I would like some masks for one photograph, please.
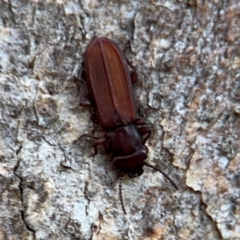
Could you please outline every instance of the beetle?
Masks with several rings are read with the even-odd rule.
[[[84,77],[86,80],[91,104],[93,105],[98,123],[102,130],[102,136],[92,137],[95,141],[95,153],[97,152],[96,147],[103,144],[111,157],[111,163],[119,170],[121,177],[125,174],[132,178],[139,176],[143,173],[143,167],[144,165],[162,173],[167,180],[177,189],[176,185],[166,174],[159,169],[145,161],[147,157],[148,150],[145,143],[150,136],[151,132],[150,128],[146,126],[146,122],[137,117],[135,102],[133,94],[132,85],[136,78],[136,72],[129,70],[130,65],[122,51],[115,42],[105,37],[94,37],[89,44],[84,55]],[[122,198],[122,189],[120,180],[119,190],[119,194],[123,212],[126,213]],[[84,136],[90,137],[88,134]]]

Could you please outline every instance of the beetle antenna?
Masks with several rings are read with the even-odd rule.
[[[126,213],[126,211],[124,205],[122,194],[122,177],[120,177],[119,188],[119,196],[122,209],[124,213],[125,215]]]
[[[153,169],[161,173],[178,191],[178,188],[171,178],[165,173],[161,170],[150,164],[144,161],[144,165]]]

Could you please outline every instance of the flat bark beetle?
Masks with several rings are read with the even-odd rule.
[[[125,174],[132,178],[139,176],[143,173],[143,167],[144,165],[162,173],[171,183],[177,189],[178,189],[174,182],[161,170],[146,162],[148,150],[145,144],[152,131],[146,125],[145,121],[137,117],[132,88],[132,83],[136,76],[135,72],[130,73],[129,68],[129,64],[123,53],[113,41],[105,37],[94,37],[88,46],[84,58],[84,77],[86,80],[90,99],[97,117],[98,123],[104,133],[97,137],[86,135],[85,136],[95,139],[95,154],[97,145],[101,144],[105,146],[111,157],[111,163],[119,170],[121,177]],[[124,213],[126,213],[123,202],[122,197],[121,180],[120,182],[119,189],[121,205]]]

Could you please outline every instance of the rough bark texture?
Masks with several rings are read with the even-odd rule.
[[[180,1],[166,0],[134,1],[94,0],[69,1],[65,0],[47,1],[5,0],[0,3],[0,187],[0,239],[66,240],[71,239],[130,239],[134,240],[145,239],[183,240],[190,239],[240,239],[240,139],[239,135],[240,123],[240,0],[184,0]],[[103,151],[93,157],[89,157],[93,150],[91,141],[85,139],[72,143],[83,133],[91,134],[91,130],[97,128],[91,120],[91,110],[78,106],[78,94],[82,87],[81,78],[83,53],[92,36],[108,36],[125,49],[127,57],[139,72],[139,80],[135,87],[136,99],[153,130],[151,137],[147,143],[149,150],[149,162],[159,167],[173,178],[180,190],[176,191],[159,173],[146,168],[143,175],[136,179],[123,178],[123,194],[127,215],[123,216],[118,197],[118,186],[117,173],[113,171]]]

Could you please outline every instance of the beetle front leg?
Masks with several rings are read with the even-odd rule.
[[[134,122],[135,125],[145,125],[148,123],[146,121],[141,118],[137,118]]]
[[[142,126],[147,124],[146,121],[142,120],[144,119],[139,118],[135,120],[134,123],[135,125],[139,125],[141,127],[137,128],[140,135],[141,135],[142,139],[142,143],[145,144],[145,143],[150,136],[151,134],[151,129],[149,127],[145,126]]]
[[[139,132],[142,138],[142,143],[145,144],[145,143],[150,136],[151,134],[151,129],[148,127],[140,127],[139,129],[138,127],[138,132]]]

